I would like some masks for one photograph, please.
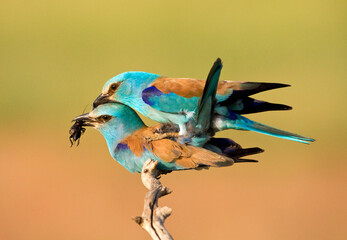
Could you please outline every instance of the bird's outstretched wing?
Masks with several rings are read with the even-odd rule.
[[[220,74],[223,66],[220,57],[214,63],[210,71],[206,80],[202,95],[192,117],[190,118],[185,127],[186,131],[182,131],[183,135],[181,141],[182,142],[189,141],[191,145],[200,147],[204,145],[214,134],[212,120],[214,116],[215,106],[217,101],[216,96]]]
[[[197,108],[194,118],[194,124],[203,134],[211,130],[211,124],[214,113],[214,108],[217,102],[216,98],[216,94],[218,86],[219,79],[222,67],[223,67],[222,62],[220,58],[218,58],[213,65],[209,73],[205,84],[204,89]]]

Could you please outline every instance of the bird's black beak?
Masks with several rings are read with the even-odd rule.
[[[89,113],[86,113],[74,118],[72,121],[73,122],[80,124],[82,126],[87,126],[94,127],[96,122],[98,122],[95,119],[89,116]]]
[[[100,105],[107,103],[112,103],[117,101],[112,100],[110,95],[101,93],[94,101],[93,104],[93,109],[94,109]]]

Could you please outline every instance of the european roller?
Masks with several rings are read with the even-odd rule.
[[[106,103],[113,102],[119,102],[131,107],[145,116],[153,120],[163,123],[173,123],[180,126],[180,134],[186,132],[185,126],[192,116],[203,92],[205,81],[191,78],[172,78],[146,72],[134,71],[132,72],[124,72],[112,78],[105,83],[101,93],[93,103],[94,108]],[[242,82],[226,80],[219,82],[217,86],[216,104],[212,118],[212,127],[215,132],[227,129],[248,130],[277,137],[305,143],[313,142],[314,139],[306,137],[275,128],[252,120],[241,115],[276,110],[288,110],[292,108],[286,105],[273,103],[254,99],[251,96],[257,93],[273,89],[287,87],[287,84],[275,83],[253,82]]]
[[[120,103],[106,103],[95,108],[90,112],[77,117],[73,120],[79,123],[79,127],[88,126],[93,127],[100,131],[106,140],[111,156],[127,169],[131,172],[140,172],[145,161],[151,159],[158,162],[157,169],[167,171],[193,169],[198,169],[212,167],[220,167],[229,166],[239,162],[255,162],[255,160],[243,159],[241,157],[262,152],[263,150],[259,148],[252,148],[244,149],[232,140],[223,138],[212,138],[205,144],[205,148],[180,143],[176,137],[179,137],[178,132],[171,132],[167,131],[159,125],[148,128],[134,110],[127,106]]]

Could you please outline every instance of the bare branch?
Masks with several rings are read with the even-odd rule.
[[[172,192],[168,187],[162,186],[161,182],[158,180],[161,173],[156,167],[158,163],[150,159],[144,163],[141,174],[141,178],[144,185],[149,191],[147,193],[144,200],[144,208],[142,216],[138,216],[134,218],[134,221],[147,231],[154,240],[171,240],[173,239],[167,230],[164,225],[166,218],[170,216],[172,211],[169,207],[158,207],[158,202],[159,198],[168,194]]]

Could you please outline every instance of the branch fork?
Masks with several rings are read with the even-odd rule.
[[[172,211],[169,207],[159,207],[158,202],[159,198],[169,194],[172,192],[168,187],[162,186],[161,182],[158,180],[162,172],[156,168],[158,162],[150,159],[144,163],[141,173],[141,179],[145,187],[149,190],[146,195],[144,201],[144,208],[142,216],[138,216],[132,219],[147,231],[154,240],[173,240],[172,236],[168,232],[164,225],[166,218],[170,216]]]

